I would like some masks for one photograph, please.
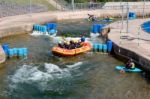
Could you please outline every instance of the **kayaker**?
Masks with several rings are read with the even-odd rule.
[[[88,14],[89,17],[88,18],[89,20],[94,21],[95,21],[95,19],[94,15]]]
[[[104,16],[104,20],[108,22],[110,19],[107,15],[105,18]]]
[[[134,69],[135,68],[135,64],[131,58],[126,64],[126,68],[129,69]]]

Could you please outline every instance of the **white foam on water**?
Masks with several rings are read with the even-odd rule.
[[[80,66],[84,63],[82,62],[76,62],[78,63],[74,63],[73,65],[65,65],[69,68],[75,68]]]
[[[37,36],[46,35],[47,36],[54,37],[58,34],[56,33],[52,35],[48,34],[47,32],[45,33],[37,31],[34,31],[29,35],[33,36]]]
[[[33,36],[38,36],[43,35],[43,33],[38,31],[33,31],[32,34],[29,34]]]
[[[71,73],[70,72],[67,68],[63,69],[59,68],[57,65],[49,63],[50,64],[46,63],[45,64],[43,68],[45,69],[41,70],[38,70],[40,69],[36,66],[26,65],[21,66],[15,73],[14,75],[9,76],[10,82],[11,80],[10,87],[13,88],[17,88],[17,84],[20,83],[26,83],[28,84],[37,83],[37,85],[39,88],[43,88],[43,89],[47,87],[48,86],[48,82],[54,79],[58,79],[67,77],[71,77]]]

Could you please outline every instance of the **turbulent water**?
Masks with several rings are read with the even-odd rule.
[[[123,65],[124,63],[116,59],[110,55],[97,52],[92,52],[92,51],[75,56],[71,57],[61,57],[53,55],[50,50],[55,45],[58,40],[56,39],[52,39],[47,36],[31,36],[27,34],[23,35],[19,35],[1,39],[0,42],[3,43],[8,43],[12,47],[26,47],[29,49],[29,53],[28,58],[21,58],[17,59],[16,57],[8,59],[6,62],[0,65],[1,69],[0,70],[0,99],[149,99],[150,95],[150,87],[149,83],[142,75],[142,73],[128,73],[122,74],[114,69],[116,65]],[[60,24],[61,28],[64,26]]]

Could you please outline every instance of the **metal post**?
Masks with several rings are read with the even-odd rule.
[[[145,16],[145,0],[143,2],[143,20]]]
[[[123,11],[124,7],[122,4],[121,8],[122,6],[122,24],[121,28],[123,29],[123,25],[124,17],[124,11],[123,13],[124,9]]]
[[[30,6],[30,15],[32,12],[32,8],[31,5],[32,7],[31,2],[32,4],[31,0],[29,0]]]
[[[72,10],[74,10],[74,0],[72,0],[71,4],[72,2]]]
[[[129,12],[129,5],[127,0],[127,18],[126,22],[127,26],[126,32],[128,33],[129,31],[129,27],[128,29],[129,25],[128,27],[129,23],[129,14],[128,16]]]
[[[138,29],[138,47],[140,44],[140,38],[141,26],[139,26]]]

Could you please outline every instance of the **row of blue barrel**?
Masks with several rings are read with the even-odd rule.
[[[97,34],[95,33],[100,33],[102,30],[106,25],[102,24],[93,24],[91,32]]]
[[[136,13],[134,12],[129,12],[128,15],[129,19],[136,19]]]
[[[57,24],[55,23],[48,23],[44,26],[38,24],[34,24],[33,29],[34,31],[38,31],[43,33],[47,33],[46,32],[50,34],[51,35],[57,33]]]
[[[2,46],[6,55],[9,57],[17,56],[20,57],[27,57],[28,53],[28,49],[26,48],[9,48],[9,45],[7,44],[3,44]]]
[[[96,51],[101,52],[105,52],[106,54],[106,52],[110,53],[112,50],[113,45],[112,41],[109,40],[109,42],[108,40],[106,44],[102,44],[98,43],[93,44],[93,50]]]
[[[48,27],[37,24],[34,24],[33,29],[35,31],[37,31],[45,33],[47,32],[47,28]]]

